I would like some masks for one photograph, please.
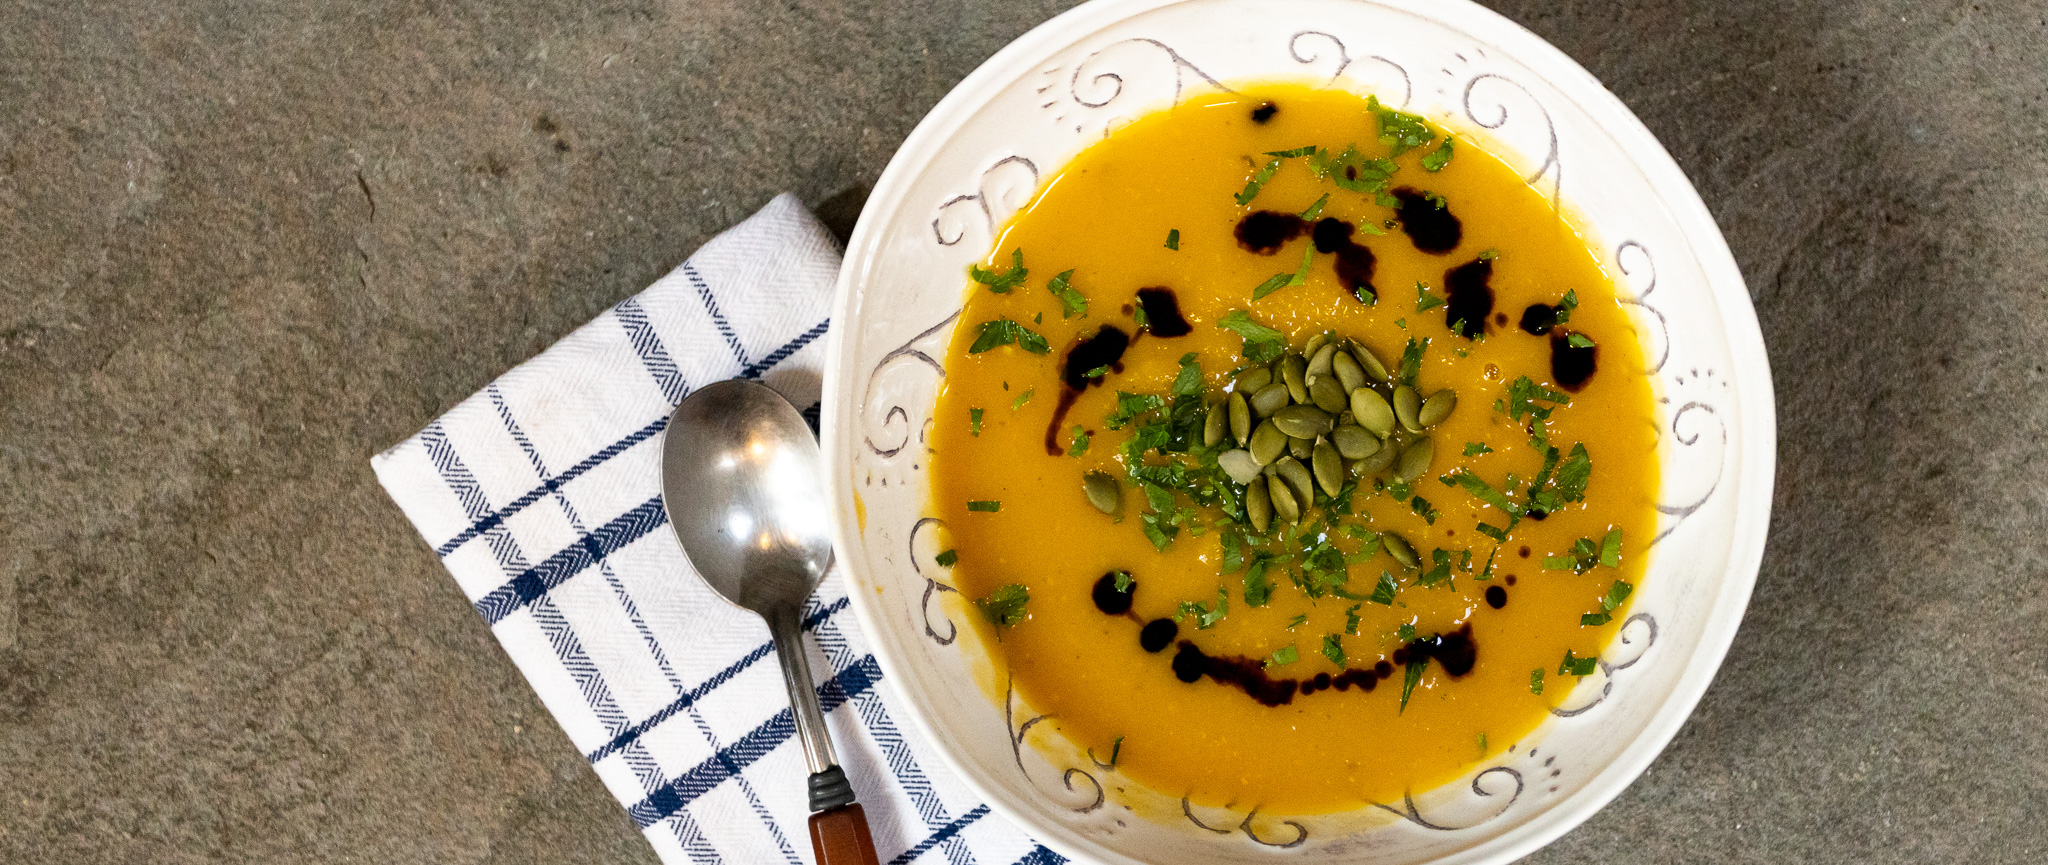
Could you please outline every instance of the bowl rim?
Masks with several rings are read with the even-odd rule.
[[[1690,180],[1642,122],[1586,69],[1540,36],[1472,0],[1328,0],[1383,6],[1460,30],[1501,49],[1557,86],[1630,156],[1697,257],[1709,296],[1720,315],[1744,405],[1743,435],[1733,456],[1740,488],[1733,504],[1735,523],[1722,585],[1707,613],[1707,624],[1671,691],[1633,739],[1577,791],[1495,837],[1435,861],[1443,864],[1508,862],[1534,852],[1585,822],[1635,781],[1671,741],[1700,701],[1730,649],[1753,591],[1767,539],[1775,477],[1776,421],[1774,390],[1761,331],[1746,284],[1721,231]],[[921,167],[917,157],[943,143],[1023,69],[1088,35],[1128,19],[1193,0],[1091,0],[1034,26],[983,61],[930,109],[898,147],[875,184],[849,241],[834,289],[822,387],[821,429],[836,549],[855,549],[860,529],[850,524],[851,466],[834,446],[850,405],[838,395],[849,372],[841,365],[854,289],[880,248],[880,229],[870,215],[905,198]],[[1035,841],[1074,861],[1110,861],[1143,865],[1141,861],[1101,848],[1063,825],[1038,823],[1009,804],[932,733],[939,725],[906,690],[898,661],[876,640],[874,654],[896,709],[909,717],[960,781],[990,808]],[[886,625],[871,599],[849,585],[852,610],[866,633],[879,633]]]

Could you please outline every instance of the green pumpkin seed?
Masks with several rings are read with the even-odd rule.
[[[1362,427],[1356,425],[1340,424],[1332,431],[1331,440],[1339,454],[1345,459],[1354,460],[1362,459],[1381,449],[1381,441]]]
[[[1363,478],[1376,475],[1390,466],[1400,451],[1392,439],[1383,442],[1380,447],[1353,463],[1351,467],[1354,476]]]
[[[1273,512],[1273,508],[1266,479],[1255,476],[1247,485],[1246,500],[1246,512],[1252,526],[1257,532],[1263,534],[1268,530]]]
[[[1273,414],[1270,420],[1283,432],[1290,436],[1311,439],[1327,432],[1332,428],[1331,414],[1314,405],[1294,405],[1279,410]]]
[[[1308,390],[1313,404],[1327,412],[1333,414],[1344,411],[1348,403],[1347,392],[1333,375],[1312,376],[1309,380]]]
[[[1333,343],[1323,345],[1318,349],[1307,352],[1309,359],[1305,369],[1305,374],[1309,376],[1321,376],[1331,374],[1333,359],[1337,352],[1337,346]]]
[[[1269,480],[1267,486],[1273,512],[1288,523],[1297,523],[1301,515],[1301,506],[1289,490],[1288,484]]]
[[[1231,434],[1235,442],[1242,446],[1248,446],[1251,432],[1251,410],[1243,391],[1231,393],[1227,403],[1228,420]]]
[[[1203,442],[1206,447],[1214,447],[1221,442],[1226,431],[1228,416],[1227,408],[1221,403],[1210,405],[1205,413],[1203,432]]]
[[[1322,347],[1331,341],[1328,332],[1319,332],[1308,339],[1303,348],[1302,355],[1308,358],[1314,358]]]
[[[1434,448],[1433,441],[1425,436],[1408,445],[1401,452],[1396,464],[1395,479],[1403,483],[1411,483],[1426,473],[1433,458]]]
[[[1252,435],[1249,444],[1249,452],[1257,463],[1262,466],[1273,463],[1287,446],[1288,436],[1276,427],[1270,419],[1260,423]]]
[[[1281,379],[1294,403],[1308,403],[1309,399],[1306,389],[1306,362],[1299,355],[1289,354],[1281,362]]]
[[[1289,456],[1281,459],[1274,464],[1277,474],[1287,483],[1297,502],[1304,505],[1314,501],[1314,479],[1309,469],[1295,457]]]
[[[1392,405],[1396,416],[1403,428],[1411,432],[1421,432],[1424,428],[1417,417],[1420,406],[1420,398],[1414,389],[1405,385],[1395,387],[1393,394]]]
[[[1347,393],[1366,384],[1366,374],[1349,352],[1336,352],[1332,359],[1332,371],[1339,383]]]
[[[1328,496],[1336,496],[1344,481],[1344,472],[1342,458],[1338,450],[1329,440],[1319,439],[1314,445],[1311,464],[1316,482]]]
[[[1405,538],[1393,532],[1381,532],[1382,545],[1387,553],[1404,567],[1410,569],[1418,568],[1421,562],[1413,547]]]
[[[1235,381],[1233,388],[1236,392],[1247,394],[1255,393],[1272,381],[1272,373],[1268,368],[1261,366],[1248,369],[1239,374]]]
[[[1457,396],[1452,389],[1443,389],[1424,400],[1417,412],[1417,419],[1424,428],[1433,427],[1446,420],[1456,406]]]
[[[1083,475],[1084,492],[1090,503],[1105,514],[1114,514],[1120,508],[1122,495],[1121,485],[1112,475],[1098,471],[1092,471]]]
[[[1384,397],[1370,387],[1361,387],[1350,391],[1350,409],[1358,424],[1382,439],[1392,432],[1396,424],[1396,415]]]
[[[1351,352],[1362,369],[1371,379],[1383,383],[1392,382],[1392,376],[1372,351],[1363,345],[1353,342],[1350,347]]]
[[[1309,459],[1312,453],[1313,439],[1290,436],[1288,442],[1288,452],[1297,459]]]
[[[1217,458],[1219,467],[1235,482],[1241,484],[1248,484],[1259,476],[1261,467],[1248,451],[1241,449],[1233,449],[1222,452]]]
[[[1253,394],[1250,400],[1250,407],[1261,417],[1268,417],[1289,404],[1289,390],[1284,383],[1273,382]]]

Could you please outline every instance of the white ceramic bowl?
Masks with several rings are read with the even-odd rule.
[[[1335,862],[1502,862],[1527,853],[1586,819],[1643,771],[1695,706],[1732,641],[1752,587],[1768,524],[1774,457],[1774,411],[1766,357],[1747,291],[1718,230],[1687,180],[1638,120],[1576,63],[1532,34],[1467,0],[1098,0],[1053,19],[1004,48],[952,91],[915,129],[878,181],[850,244],[835,303],[824,392],[823,434],[840,554],[852,582],[848,592],[899,703],[990,805],[1063,855],[1112,862],[1264,861],[1281,852]],[[1196,808],[1127,783],[1068,744],[1004,686],[1001,669],[962,625],[963,607],[935,553],[923,440],[964,291],[964,266],[987,252],[995,229],[1069,158],[1123,122],[1232,81],[1295,79],[1370,93],[1459,130],[1482,130],[1538,187],[1566,204],[1622,283],[1647,347],[1658,404],[1663,485],[1653,557],[1620,636],[1538,733],[1447,786],[1361,812],[1308,817]]]

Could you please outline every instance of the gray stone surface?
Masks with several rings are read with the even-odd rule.
[[[0,17],[0,862],[653,862],[639,838],[369,473],[367,458],[677,262],[709,235],[789,188],[844,228],[897,142],[951,84],[1059,4],[596,1],[3,3]],[[1697,713],[1646,777],[1533,862],[2037,862],[2048,858],[2048,628],[2048,459],[2048,264],[2048,16],[2033,3],[1767,2],[1620,4],[1518,0],[1497,7],[1579,59],[1638,112],[1700,188],[1750,281],[1777,376],[1782,458],[1771,545],[1739,643]]]

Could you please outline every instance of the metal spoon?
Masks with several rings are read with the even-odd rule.
[[[865,816],[836,757],[801,640],[801,604],[829,569],[833,556],[820,450],[801,414],[777,392],[755,381],[731,380],[708,385],[687,396],[673,412],[667,425],[661,466],[664,506],[670,523],[696,572],[722,599],[763,616],[769,626],[792,706],[796,731],[809,766],[810,831],[818,865],[876,865],[877,857]]]

